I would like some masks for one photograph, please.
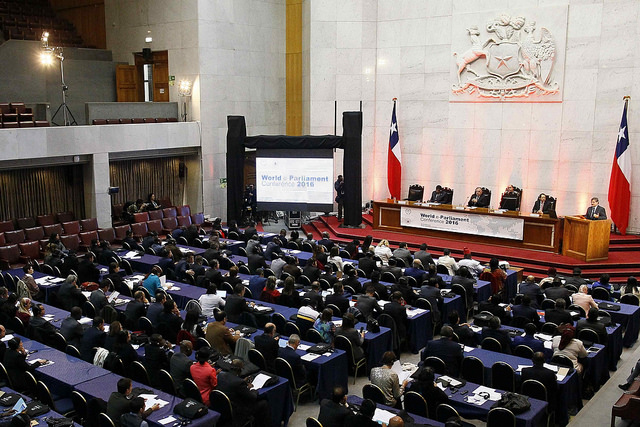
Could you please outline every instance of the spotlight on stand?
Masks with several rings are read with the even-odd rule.
[[[179,82],[178,91],[179,96],[183,98],[183,111],[182,115],[183,121],[187,122],[187,100],[192,94],[192,81],[184,79]]]
[[[65,84],[64,77],[64,56],[62,47],[55,47],[49,46],[49,32],[43,31],[41,38],[41,53],[40,57],[41,61],[44,65],[53,65],[56,59],[60,59],[61,86],[62,94],[62,103],[55,112],[51,120],[54,125],[61,125],[55,122],[55,119],[59,112],[62,112],[63,120],[63,126],[77,125],[77,121],[75,119],[66,102],[66,93],[69,87]]]

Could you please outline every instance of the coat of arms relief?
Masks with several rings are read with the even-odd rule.
[[[457,73],[457,82],[452,85],[452,94],[497,101],[520,100],[527,98],[535,98],[539,100],[543,97],[559,93],[559,83],[554,71],[557,65],[558,48],[556,40],[549,29],[538,26],[536,21],[522,16],[511,16],[507,14],[502,14],[495,18],[489,20],[483,28],[473,24],[466,28],[469,48],[454,53]]]

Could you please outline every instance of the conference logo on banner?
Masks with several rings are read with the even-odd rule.
[[[523,240],[524,224],[524,220],[520,218],[512,218],[508,217],[483,215],[430,209],[419,209],[411,207],[402,207],[400,217],[402,226],[420,228],[441,231],[451,232],[517,240]]]

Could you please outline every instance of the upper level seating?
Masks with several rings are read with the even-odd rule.
[[[0,102],[0,127],[5,128],[34,127],[45,127],[49,126],[49,121],[44,121],[34,120],[32,109],[28,107],[27,108],[23,102]]]

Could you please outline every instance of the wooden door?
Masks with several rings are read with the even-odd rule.
[[[117,100],[119,102],[139,102],[138,72],[137,67],[134,65],[117,65],[116,70]]]
[[[153,98],[154,102],[169,102],[169,82],[168,59],[168,51],[158,51],[153,53]]]

